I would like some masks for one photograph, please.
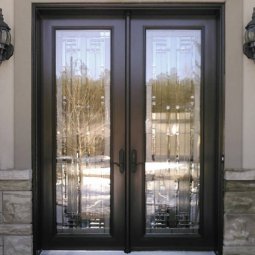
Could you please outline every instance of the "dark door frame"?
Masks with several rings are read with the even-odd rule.
[[[215,160],[217,169],[216,184],[217,185],[215,197],[217,208],[217,244],[215,244],[215,250],[216,254],[222,254],[223,238],[223,184],[224,162],[224,146],[223,142],[224,118],[224,99],[225,95],[224,84],[224,58],[225,60],[224,49],[225,42],[224,35],[224,18],[225,8],[224,4],[172,4],[168,3],[134,4],[74,4],[70,3],[66,4],[32,4],[32,98],[32,158],[33,180],[33,217],[34,249],[34,254],[39,254],[41,249],[40,230],[41,205],[40,201],[41,195],[41,179],[40,164],[42,152],[40,148],[41,130],[40,126],[41,124],[39,116],[41,104],[40,89],[42,76],[41,49],[41,27],[42,21],[45,17],[54,16],[65,17],[74,15],[84,18],[84,15],[92,13],[99,16],[106,12],[110,15],[117,13],[135,10],[137,13],[147,11],[160,11],[160,15],[173,15],[178,17],[178,15],[214,16],[217,21],[217,54],[216,58],[217,66],[217,92],[216,112],[218,121],[216,130],[218,138],[216,142],[217,151]],[[130,237],[127,230],[125,243],[126,243],[125,251],[128,252],[130,251],[129,245]],[[130,138],[128,133],[125,138],[126,142],[126,146],[130,146]],[[130,193],[128,185],[126,183],[126,198],[129,199]],[[128,126],[129,108],[126,111],[126,121]],[[128,67],[130,63],[126,62],[126,72],[129,72]],[[126,213],[129,213],[130,208],[126,206]],[[127,221],[126,230],[130,227]],[[126,84],[130,83],[127,77]],[[129,24],[129,19],[127,18],[126,23]],[[126,85],[126,93],[129,89]],[[129,163],[127,160],[127,168]]]

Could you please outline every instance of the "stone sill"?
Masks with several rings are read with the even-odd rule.
[[[226,169],[225,172],[225,180],[242,181],[255,181],[255,169]]]
[[[8,170],[0,170],[0,180],[31,180],[32,178],[32,171],[31,169],[25,170],[18,170],[10,169]]]

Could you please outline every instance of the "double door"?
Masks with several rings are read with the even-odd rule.
[[[179,15],[169,14],[164,10],[117,10],[86,10],[84,15],[65,15],[54,14],[42,16],[40,25],[41,43],[41,81],[37,96],[39,104],[38,110],[39,168],[40,173],[39,194],[40,222],[38,226],[40,234],[40,249],[113,249],[129,251],[134,250],[215,250],[218,242],[218,207],[217,198],[219,117],[217,104],[219,87],[217,76],[217,21],[214,15]]]

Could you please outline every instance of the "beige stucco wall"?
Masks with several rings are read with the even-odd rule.
[[[14,156],[14,58],[12,58],[7,62],[3,62],[0,67],[0,169],[4,169],[13,168],[14,162],[13,158]],[[11,31],[12,39],[14,39],[14,0],[0,0],[0,6],[3,10],[4,19],[9,25],[12,29]]]
[[[254,105],[255,101],[255,61],[254,63],[250,60],[243,56],[243,168],[254,168],[255,166],[255,109]],[[245,3],[243,11],[244,14],[243,19],[243,23],[244,27],[251,19],[252,14],[252,10],[255,6],[255,0],[245,0]]]
[[[0,68],[0,82],[1,86],[0,101],[0,169],[14,168],[25,169],[31,168],[31,2],[72,2],[69,0],[0,0],[0,6],[3,10],[5,19],[11,27],[14,38],[15,50],[14,58],[7,62],[4,62]],[[251,18],[252,8],[255,4],[255,0],[197,0],[196,2],[226,2],[226,72],[225,74],[226,86],[225,137],[226,167],[255,167],[255,155],[253,147],[255,143],[255,111],[253,110],[253,104],[255,97],[255,88],[254,84],[255,68],[255,64],[249,60],[242,54],[243,32],[243,28]],[[178,0],[170,1],[165,0],[162,2],[194,2],[193,0]],[[126,2],[128,1],[112,0],[112,2]],[[130,2],[136,2],[136,0],[130,0]],[[85,2],[87,1],[76,1],[74,2]],[[140,1],[138,2],[151,2],[149,1]]]
[[[241,0],[226,0],[225,37],[225,128],[224,132],[225,140],[224,138],[225,146],[225,168],[237,168],[242,166],[243,153],[242,152],[243,147],[242,142],[242,114],[243,108],[242,89],[243,65],[242,61],[243,57],[242,50],[243,18],[243,5],[245,2]]]

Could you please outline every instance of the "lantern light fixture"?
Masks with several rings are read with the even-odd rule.
[[[4,21],[2,13],[2,9],[0,7],[0,63],[1,65],[2,61],[7,60],[13,55],[14,48],[12,44],[11,43],[11,38],[10,29],[9,27]]]
[[[255,63],[255,6],[253,10],[252,20],[249,22],[245,28],[246,29],[244,39],[243,52],[249,59],[253,59]]]

